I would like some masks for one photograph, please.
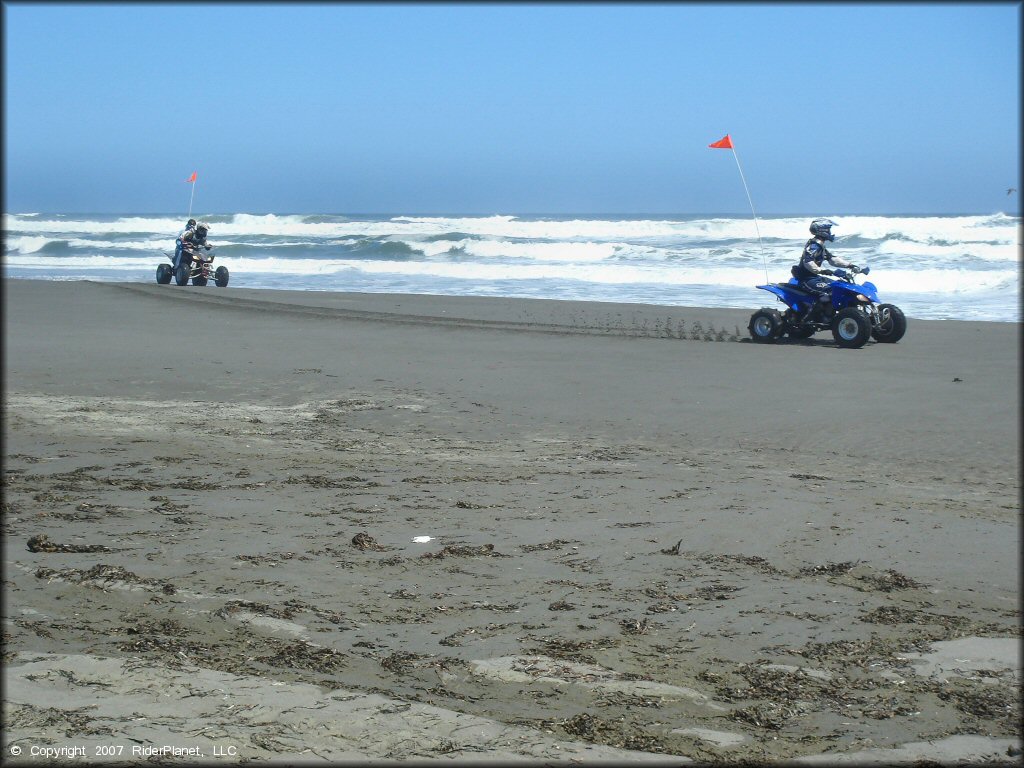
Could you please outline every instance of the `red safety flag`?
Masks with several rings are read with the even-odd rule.
[[[188,179],[186,179],[186,182],[189,183],[195,182],[197,177],[197,172],[194,171]]]
[[[718,141],[708,145],[710,149],[711,148],[728,148],[732,150],[733,146],[730,135],[727,134],[725,137]]]

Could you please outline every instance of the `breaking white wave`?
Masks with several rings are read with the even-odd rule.
[[[877,253],[924,257],[934,260],[953,261],[958,259],[973,258],[991,261],[1020,261],[1020,246],[1008,243],[974,242],[963,241],[952,244],[940,244],[932,242],[926,242],[886,239],[877,246]]]
[[[208,222],[218,261],[232,269],[232,285],[335,290],[459,293],[675,303],[677,299],[715,306],[761,301],[755,285],[787,279],[807,236],[808,217],[784,216],[759,219],[757,228],[750,217],[639,217],[399,216],[263,215],[241,213],[196,217]],[[891,293],[914,303],[925,316],[970,316],[982,319],[1019,320],[1020,219],[1002,214],[963,216],[831,216],[838,223],[832,251],[860,265],[873,267],[871,277],[884,299]],[[174,247],[174,238],[184,225],[184,216],[96,216],[4,213],[4,274],[9,277],[147,280]]]

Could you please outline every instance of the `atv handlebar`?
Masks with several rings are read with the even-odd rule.
[[[848,270],[844,269],[837,269],[831,273],[839,279],[852,281],[857,274],[867,275],[870,271],[870,267],[858,268],[860,267],[852,267]]]

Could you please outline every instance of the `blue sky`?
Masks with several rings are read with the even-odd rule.
[[[4,210],[8,212],[175,212],[188,206],[188,174],[199,171],[195,193],[205,210],[227,213],[745,213],[750,211],[732,153],[706,145],[731,133],[758,213],[1019,213],[1020,163],[1020,4],[386,4],[49,4],[4,2]]]

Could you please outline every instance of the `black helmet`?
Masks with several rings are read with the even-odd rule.
[[[196,233],[205,236],[208,231],[208,226],[204,223],[199,223],[196,227]]]
[[[187,223],[187,228],[193,228],[195,227],[197,223],[195,219],[190,218]]]
[[[824,218],[820,218],[812,221],[810,225],[810,231],[815,237],[819,237],[825,240],[834,241],[835,237],[831,232],[831,228],[838,225],[829,219]]]

